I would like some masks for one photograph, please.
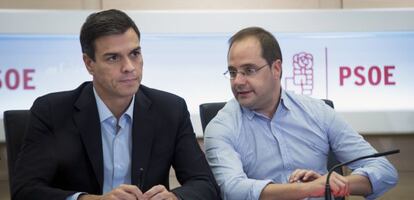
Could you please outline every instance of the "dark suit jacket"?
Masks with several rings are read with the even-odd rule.
[[[54,93],[38,98],[34,103],[31,109],[31,119],[24,143],[16,165],[15,181],[12,183],[13,199],[27,200],[32,199],[46,200],[53,199],[63,199],[77,192],[86,192],[92,194],[101,194],[103,182],[103,154],[99,116],[91,82],[85,82],[73,91]],[[170,165],[174,167],[178,181],[183,185],[172,191],[183,199],[203,199],[210,200],[219,198],[218,188],[204,155],[198,144],[189,118],[189,114],[184,100],[172,94],[152,89],[141,85],[134,102],[134,112],[132,130],[132,139],[131,178],[132,184],[139,186],[145,191],[158,184],[168,187]]]

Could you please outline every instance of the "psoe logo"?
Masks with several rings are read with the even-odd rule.
[[[288,90],[292,91],[298,94],[311,95],[312,95],[313,88],[314,84],[314,75],[313,77],[314,72],[313,63],[314,65],[313,55],[309,53],[305,52],[301,52],[294,55],[292,60],[292,64],[293,76],[291,77],[286,77],[285,80],[285,89]]]

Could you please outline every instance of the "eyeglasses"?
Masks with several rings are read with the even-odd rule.
[[[269,64],[266,63],[265,65],[259,67],[255,65],[252,64],[246,65],[245,64],[241,70],[231,69],[229,69],[225,72],[223,74],[225,77],[231,80],[235,79],[238,73],[246,77],[252,77],[257,74],[257,72]]]

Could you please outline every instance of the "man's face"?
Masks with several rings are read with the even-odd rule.
[[[279,98],[280,82],[279,78],[281,70],[281,64],[280,60],[273,62],[270,67],[262,56],[260,41],[253,37],[248,37],[238,41],[234,42],[229,51],[228,60],[229,69],[241,71],[246,68],[254,68],[259,69],[259,67],[266,65],[263,69],[261,69],[251,76],[245,76],[239,73],[237,75],[234,79],[230,80],[232,91],[236,99],[242,106],[256,111],[261,113],[265,113],[274,108]]]
[[[136,93],[140,85],[142,78],[142,74],[143,60],[141,52],[140,41],[135,31],[131,28],[122,34],[110,35],[101,37],[95,40],[95,62],[85,54],[84,54],[83,58],[88,71],[93,77],[94,86],[100,96],[103,100],[124,99],[129,99]]]

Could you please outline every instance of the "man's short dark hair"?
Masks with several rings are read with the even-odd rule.
[[[229,39],[229,52],[234,42],[240,41],[248,37],[254,37],[260,42],[262,51],[262,57],[266,60],[270,67],[272,63],[278,59],[282,60],[282,54],[278,42],[274,36],[269,32],[259,27],[250,27],[243,29],[238,32]]]
[[[94,13],[88,16],[81,29],[80,36],[80,40],[82,52],[89,56],[93,60],[95,60],[95,42],[99,37],[111,35],[122,34],[126,32],[129,28],[133,28],[137,35],[140,40],[140,33],[136,25],[132,19],[125,13],[119,10],[113,9],[103,11]]]

